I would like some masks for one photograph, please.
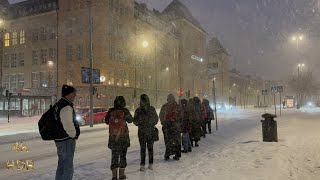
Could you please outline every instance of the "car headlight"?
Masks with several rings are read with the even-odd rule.
[[[76,115],[76,119],[79,123],[80,122],[84,119],[79,115]]]

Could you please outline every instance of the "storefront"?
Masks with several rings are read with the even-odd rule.
[[[55,97],[49,96],[36,96],[16,95],[12,95],[10,99],[8,104],[8,100],[6,97],[2,96],[0,100],[0,115],[5,116],[3,115],[7,115],[8,111],[8,106],[10,111],[10,115],[21,116],[37,116],[42,114],[54,103],[55,99]]]

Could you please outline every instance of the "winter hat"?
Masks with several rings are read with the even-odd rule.
[[[76,92],[76,89],[74,87],[67,85],[63,85],[62,88],[62,97],[64,97],[74,92]]]

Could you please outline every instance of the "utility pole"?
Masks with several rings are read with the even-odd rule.
[[[93,127],[93,44],[92,39],[93,23],[91,15],[91,0],[88,0],[89,14],[89,52],[90,70],[90,86],[89,90],[90,94],[90,111],[89,115],[90,119],[90,127]]]
[[[217,123],[218,119],[217,115],[216,102],[216,96],[215,83],[215,79],[213,79],[213,94],[214,108],[215,115],[216,125],[216,130],[218,130],[218,124]]]

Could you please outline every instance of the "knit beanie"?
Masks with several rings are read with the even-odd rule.
[[[76,89],[74,87],[67,85],[63,85],[62,88],[62,97],[64,97],[74,92],[76,92]]]

